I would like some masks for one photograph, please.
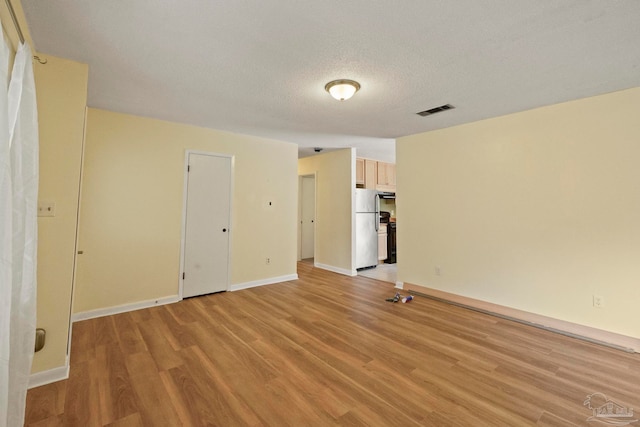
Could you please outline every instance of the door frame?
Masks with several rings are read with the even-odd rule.
[[[231,277],[233,234],[234,227],[233,222],[234,177],[235,175],[235,156],[227,154],[197,150],[186,149],[184,157],[183,176],[183,198],[182,209],[181,230],[180,259],[178,276],[179,284],[179,299],[183,300],[183,293],[184,281],[183,277],[185,257],[186,237],[187,204],[188,194],[188,182],[189,174],[188,170],[189,162],[189,154],[201,155],[226,158],[230,159],[230,175],[229,179],[230,187],[229,214],[229,235],[227,271],[227,278],[226,291],[230,290]]]
[[[313,177],[314,181],[314,220],[313,224],[314,242],[314,260],[315,260],[317,249],[316,227],[317,223],[317,188],[318,184],[317,177],[317,171],[315,172],[298,176],[298,216],[297,220],[298,226],[298,243],[297,258],[299,262],[302,258],[302,226],[301,222],[302,214],[302,179]]]

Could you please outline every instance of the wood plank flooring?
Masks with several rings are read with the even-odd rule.
[[[623,406],[640,409],[640,357],[421,297],[407,304],[384,302],[396,292],[391,284],[363,277],[352,278],[331,273],[300,262],[298,281],[193,298],[174,304],[74,323],[70,379],[28,391],[26,421],[29,426],[427,426],[515,426],[538,425],[556,426],[587,425],[593,411],[582,405],[588,395],[598,391]]]

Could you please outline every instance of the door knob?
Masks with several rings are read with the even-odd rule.
[[[228,230],[225,228],[223,228],[222,231],[225,232]]]

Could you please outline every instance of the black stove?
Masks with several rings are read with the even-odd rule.
[[[387,226],[387,250],[388,258],[383,262],[390,264],[396,263],[396,222],[389,222]]]

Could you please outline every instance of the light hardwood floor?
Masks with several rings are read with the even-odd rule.
[[[593,412],[582,404],[590,393],[600,392],[621,405],[640,409],[640,356],[606,348],[425,298],[405,304],[384,302],[396,292],[390,284],[363,277],[346,277],[314,268],[306,263],[298,263],[300,280],[252,289],[193,298],[174,304],[74,323],[70,379],[30,390],[27,397],[27,426],[176,426],[180,425],[243,426],[369,426],[458,425],[462,426],[593,425],[586,420]]]

